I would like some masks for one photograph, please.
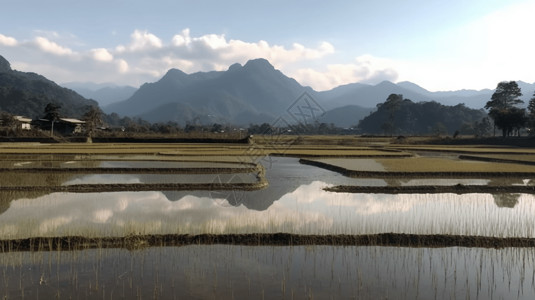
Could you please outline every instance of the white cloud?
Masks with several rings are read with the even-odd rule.
[[[234,63],[244,63],[251,59],[264,58],[286,74],[297,79],[300,83],[311,86],[316,89],[329,89],[341,84],[364,81],[396,80],[397,74],[389,65],[390,61],[368,55],[359,57],[349,64],[330,64],[323,70],[308,68],[295,69],[295,65],[311,63],[317,64],[327,56],[336,52],[334,46],[327,42],[322,42],[316,47],[310,47],[297,43],[287,46],[270,44],[266,41],[250,42],[234,39],[227,39],[224,34],[209,34],[191,37],[190,29],[186,28],[166,43],[149,31],[136,30],[131,34],[129,43],[109,48],[95,48],[84,51],[76,52],[60,41],[73,41],[72,36],[61,37],[56,33],[49,33],[46,37],[39,35],[34,40],[19,42],[12,38],[0,34],[0,46],[14,46],[9,56],[15,67],[23,67],[22,71],[30,71],[40,73],[58,82],[76,81],[111,82],[136,85],[157,80],[171,68],[177,68],[188,73],[202,71],[225,70]]]
[[[124,51],[141,51],[149,49],[160,48],[163,46],[161,39],[154,35],[146,31],[135,30],[131,36],[131,42],[129,46],[121,46],[123,45],[118,46],[117,50],[121,52]]]
[[[109,48],[95,47],[84,51],[81,43],[75,36],[53,32],[35,31],[36,37],[28,41],[19,41],[11,37],[0,35],[0,51],[11,61],[12,65],[22,71],[29,71],[39,73],[59,83],[71,81],[115,82],[119,84],[139,85],[146,82],[156,81],[171,68],[177,68],[189,73],[202,71],[225,70],[234,63],[244,63],[251,59],[264,58],[288,75],[292,75],[292,64],[317,61],[335,52],[334,46],[327,42],[322,42],[316,47],[308,47],[298,43],[287,46],[270,44],[266,41],[250,42],[234,39],[229,39],[223,34],[207,34],[199,36],[191,36],[190,30],[186,28],[166,43],[156,35],[145,30],[135,30],[130,36],[130,42]],[[334,83],[342,81],[341,76],[330,80]],[[332,67],[330,73],[340,72],[338,67]],[[320,75],[311,73],[318,80],[322,80]],[[316,88],[317,82],[309,83]]]
[[[61,56],[74,54],[73,53],[73,52],[70,48],[63,47],[43,37],[36,37],[34,41],[37,46],[42,50],[49,53]]]
[[[17,40],[15,38],[7,36],[0,34],[0,45],[11,46],[16,46],[17,44]]]
[[[182,30],[181,34],[179,34],[175,35],[172,39],[172,44],[177,47],[186,46],[191,43],[190,32],[191,31],[187,28],[183,30]]]
[[[225,35],[208,34],[210,35],[205,35],[200,37],[194,40],[205,44],[208,47],[215,50],[224,48],[228,46],[228,44],[224,36]]]
[[[128,64],[125,60],[121,59],[117,62],[118,69],[120,73],[124,73],[128,72],[129,68]]]
[[[262,40],[255,43],[232,39],[228,41],[224,35],[209,34],[198,37],[190,37],[190,29],[184,29],[181,33],[174,36],[171,43],[171,53],[177,58],[187,58],[193,63],[192,66],[196,66],[203,65],[210,68],[221,70],[236,62],[243,63],[251,59],[260,58],[264,58],[268,60],[277,67],[281,67],[287,64],[299,61],[319,59],[327,55],[334,53],[334,46],[326,42],[321,43],[318,48],[307,48],[300,44],[294,43],[290,49],[279,45],[271,45],[267,42]]]
[[[97,48],[99,49],[95,49],[91,50],[92,55],[93,53],[93,58],[98,61],[107,62],[109,62],[113,60],[113,56],[107,49],[101,48]]]
[[[390,60],[374,57],[370,55],[364,55],[356,58],[353,63],[343,64],[333,64],[327,65],[326,69],[320,71],[310,68],[299,69],[288,73],[302,84],[311,86],[319,90],[325,90],[333,88],[340,85],[358,82],[370,83],[374,84],[385,80],[394,81],[398,80],[398,73],[394,67],[396,63]]]

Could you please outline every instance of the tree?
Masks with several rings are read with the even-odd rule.
[[[45,114],[44,118],[49,121],[51,122],[51,136],[53,136],[53,132],[54,124],[60,117],[59,111],[61,107],[59,104],[52,103],[48,103],[45,108],[44,112]]]
[[[535,134],[535,91],[532,97],[529,101],[527,109],[528,109],[528,121],[527,121],[529,129],[531,135]]]
[[[90,105],[86,107],[86,111],[83,116],[83,119],[86,123],[86,128],[88,135],[90,139],[93,135],[95,129],[103,124],[102,117],[102,112],[98,106],[97,106]]]
[[[388,118],[386,122],[382,124],[381,128],[387,133],[393,134],[395,130],[395,113],[399,110],[401,103],[403,100],[403,95],[399,94],[390,94],[386,100],[383,104],[378,105],[378,108],[382,108],[388,110]]]
[[[211,128],[211,132],[214,133],[219,133],[223,131],[223,127],[222,125],[218,123],[214,123]]]
[[[511,128],[515,127],[520,124],[511,117],[514,116],[519,117],[523,110],[519,109],[515,106],[524,102],[518,97],[522,96],[521,89],[515,81],[510,81],[508,82],[504,81],[497,84],[497,87],[491,98],[491,100],[486,103],[485,108],[489,110],[489,115],[494,121],[494,127],[500,128],[504,137],[512,132]],[[525,123],[525,118],[521,118],[521,123]],[[510,124],[511,121],[515,124]]]
[[[12,114],[5,112],[1,111],[3,112],[0,112],[0,124],[4,127],[6,127],[10,129],[14,129],[16,127],[17,123],[16,119],[15,118]]]
[[[496,126],[502,129],[503,137],[513,135],[516,131],[516,135],[518,135],[521,128],[525,126],[527,119],[525,109],[522,109],[514,107],[509,109],[500,110],[498,114],[495,115],[494,120]]]
[[[447,129],[445,125],[441,122],[437,121],[433,126],[432,131],[434,135],[439,136],[446,133],[447,131]]]
[[[499,83],[495,91],[491,97],[491,100],[486,103],[485,109],[508,109],[524,102],[518,97],[522,96],[521,89],[515,81],[510,81],[508,82],[504,81]]]
[[[490,133],[491,127],[490,121],[487,116],[484,118],[480,120],[482,121],[475,121],[473,126],[474,130],[474,133],[476,137],[483,137]]]
[[[534,91],[533,95],[528,104],[528,109],[530,116],[535,116],[535,93]]]

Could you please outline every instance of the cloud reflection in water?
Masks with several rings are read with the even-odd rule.
[[[21,199],[11,202],[10,208],[0,216],[0,234],[4,239],[38,236],[76,235],[95,236],[120,236],[134,233],[149,234],[177,233],[182,234],[216,233],[285,232],[307,234],[362,234],[388,232],[431,234],[436,233],[475,235],[535,237],[534,229],[535,203],[533,195],[519,194],[518,204],[513,208],[501,208],[495,205],[492,194],[403,194],[397,195],[332,193],[321,190],[328,184],[320,181],[302,185],[281,197],[264,211],[249,209],[243,204],[238,206],[222,205],[226,200],[188,195],[170,202],[163,192],[123,192],[78,194],[70,193],[54,193],[34,199]]]

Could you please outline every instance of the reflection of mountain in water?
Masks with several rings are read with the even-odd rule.
[[[533,186],[535,183],[533,180],[526,180],[519,178],[501,178],[495,178],[489,179],[487,185],[492,186],[503,186],[524,185]],[[495,204],[500,207],[514,208],[518,202],[520,194],[507,194],[502,193],[498,194],[492,194]],[[412,179],[392,178],[386,178],[385,181],[388,186],[399,186],[408,185]],[[463,181],[461,179],[457,181]]]
[[[71,179],[75,175],[66,173],[55,173],[33,172],[22,173],[16,172],[0,172],[0,186],[58,186]],[[28,156],[4,156],[2,162],[3,167],[15,168],[19,167],[32,168],[60,168],[68,161],[74,161],[77,157],[73,155],[63,155],[59,156],[47,155],[38,155],[32,156],[32,160],[28,162]],[[44,191],[0,191],[0,214],[4,213],[10,206],[11,201],[23,198],[27,198],[31,199],[39,197],[50,193]],[[80,163],[85,167],[96,167],[100,162],[88,160]]]
[[[501,194],[493,194],[494,202],[498,207],[513,208],[518,204],[518,200],[521,194],[509,194],[503,193]],[[519,185],[524,185],[525,183],[523,179],[515,178],[498,178],[496,179],[492,179],[489,183],[489,185],[502,185],[506,186]],[[532,185],[531,179],[527,184]]]
[[[40,191],[0,191],[0,215],[2,214],[9,209],[11,202],[22,198],[34,199],[45,195],[49,193],[48,192]]]
[[[199,197],[210,197],[214,199],[226,199],[225,203],[235,206],[243,205],[248,208],[261,211],[267,209],[276,201],[280,199],[285,195],[294,191],[299,187],[303,185],[307,185],[315,181],[322,181],[329,184],[350,184],[355,181],[338,173],[319,168],[312,166],[300,164],[298,158],[280,157],[269,157],[262,161],[266,169],[266,178],[270,185],[265,189],[254,191],[186,191],[164,192],[170,201],[177,201],[188,195],[193,195]]]
[[[520,194],[508,194],[504,193],[502,194],[493,194],[494,201],[497,206],[500,207],[513,208],[518,204],[518,200],[520,196]]]

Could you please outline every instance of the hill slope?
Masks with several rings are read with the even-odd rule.
[[[91,105],[99,105],[94,101],[86,99],[70,89],[64,88],[42,76],[34,73],[29,73],[12,70],[8,61],[0,55],[0,110],[17,115],[22,115],[34,118],[42,117],[44,113],[44,109],[48,103],[55,103],[61,105],[60,114],[64,116],[80,118],[84,114],[86,106]]]
[[[324,111],[330,112],[320,122],[333,123],[338,126],[347,127],[355,124],[391,94],[400,94],[416,102],[426,102],[435,101],[444,105],[456,105],[462,103],[469,108],[478,109],[483,108],[494,92],[488,89],[479,91],[469,90],[442,92],[430,92],[413,83],[403,82],[397,84],[387,81],[374,85],[357,83],[341,86],[328,91],[317,92],[308,87],[304,87],[275,68],[265,59],[256,59],[248,62],[243,66],[234,63],[227,71],[202,72],[188,74],[173,68],[157,82],[144,84],[130,99],[104,107],[107,113],[115,112],[127,116],[137,116],[153,122],[173,121],[183,124],[192,122],[211,123],[215,122],[245,125],[252,123],[272,122],[278,117],[284,115],[293,102],[305,91],[317,101]],[[532,91],[525,90],[524,95],[531,95]],[[535,85],[523,84],[528,89]]]
[[[112,84],[97,84],[89,83],[70,82],[61,84],[61,86],[71,89],[75,91],[79,94],[88,99],[92,99],[97,101],[101,107],[125,100],[131,97],[135,92],[137,88],[130,86],[119,86]]]
[[[377,110],[360,121],[358,127],[362,133],[369,134],[389,134],[394,135],[403,134],[429,134],[446,133],[451,134],[460,129],[466,124],[471,124],[484,118],[487,114],[482,110],[477,110],[469,108],[462,104],[451,106],[447,106],[434,101],[428,102],[420,102],[416,103],[408,99],[403,99],[400,97],[383,103],[379,105]]]
[[[285,111],[291,104],[305,89],[294,80],[283,75],[264,59],[250,60],[243,66],[237,64],[233,65],[225,72],[196,73],[189,75],[179,70],[172,69],[159,81],[142,85],[136,93],[128,100],[105,107],[105,111],[131,116],[139,116],[153,122],[158,121],[173,121],[184,123],[195,119],[208,122],[216,120],[220,122],[232,122],[244,124],[260,120],[269,121]]]

